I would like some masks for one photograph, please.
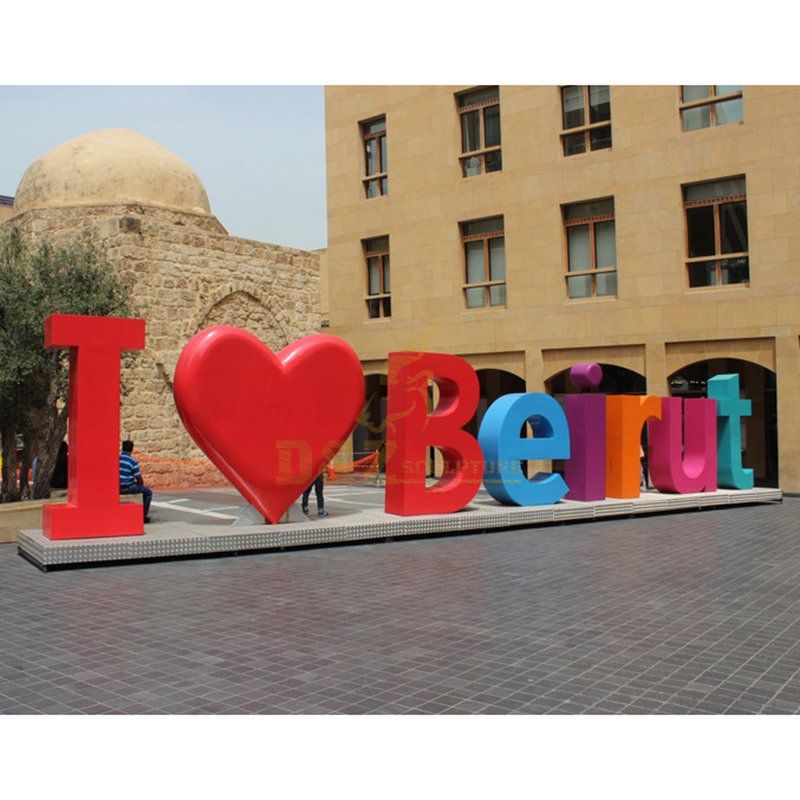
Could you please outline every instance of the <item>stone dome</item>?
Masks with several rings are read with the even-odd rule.
[[[29,210],[80,206],[141,204],[206,215],[211,214],[208,198],[202,182],[187,163],[153,140],[136,132],[119,129],[106,129],[79,136],[61,144],[34,162],[23,175],[14,200],[14,213],[21,213]]]

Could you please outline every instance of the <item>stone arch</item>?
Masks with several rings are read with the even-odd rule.
[[[388,377],[386,372],[372,370],[365,375],[365,402],[361,414],[352,434],[353,450],[353,460],[357,460],[375,451],[379,451],[379,469],[383,471],[385,464],[385,449]]]
[[[250,283],[243,281],[232,281],[211,287],[206,296],[207,301],[204,310],[194,316],[191,322],[190,337],[207,326],[206,322],[215,316],[214,310],[219,309],[230,298],[234,296],[242,300],[249,298],[250,302],[262,307],[269,316],[272,322],[277,329],[283,342],[282,348],[300,333],[292,330],[292,324],[286,310],[271,293],[266,292]],[[236,324],[216,322],[210,324]]]
[[[598,346],[579,348],[569,348],[550,350],[542,350],[542,372],[550,381],[558,373],[569,370],[572,365],[579,362],[593,362],[630,370],[641,375],[646,374],[645,346],[641,345],[615,345],[611,346]]]
[[[459,356],[467,361],[477,373],[495,370],[513,376],[525,381],[525,355],[523,351],[510,351],[512,352],[466,354]]]
[[[674,374],[682,368],[691,364],[714,359],[736,359],[752,363],[770,371],[775,371],[775,343],[772,337],[762,337],[760,338],[720,340],[710,340],[698,342],[687,342],[667,343],[666,348],[666,360],[667,374]]]
[[[220,324],[229,324],[244,328],[260,338],[275,352],[282,349],[294,338],[289,332],[291,327],[284,312],[276,308],[276,304],[269,295],[241,281],[214,287],[207,295],[209,301],[204,310],[188,320],[186,333],[175,347],[163,350],[147,349],[143,355],[152,359],[157,375],[171,394],[173,387],[173,378],[177,362],[183,346],[194,334],[207,327]]]
[[[274,351],[280,350],[288,344],[285,334],[275,322],[270,311],[249,292],[236,291],[228,295],[210,308],[201,324],[202,328],[223,325],[235,326],[255,335],[264,342]]]
[[[646,376],[628,367],[617,364],[601,363],[600,365],[603,369],[603,379],[599,387],[595,391],[610,394],[644,394],[646,390]],[[582,391],[573,385],[569,378],[569,369],[562,369],[550,375],[545,381],[545,391],[560,400],[564,394],[575,393]]]
[[[506,394],[526,392],[525,380],[519,375],[509,370],[489,367],[476,369],[480,390],[478,406],[472,418],[463,428],[476,438],[482,420],[489,406],[500,397]]]
[[[388,375],[388,359],[375,359],[371,360],[361,360],[362,372],[365,378],[371,375]]]

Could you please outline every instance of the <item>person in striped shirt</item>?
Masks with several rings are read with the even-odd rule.
[[[150,522],[148,513],[153,494],[151,489],[145,486],[138,463],[132,456],[134,445],[132,440],[124,440],[122,444],[122,450],[119,463],[119,481],[121,494],[143,494],[143,501],[144,523]]]

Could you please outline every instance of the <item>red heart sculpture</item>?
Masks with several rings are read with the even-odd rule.
[[[250,503],[274,525],[332,458],[351,431],[364,404],[364,380],[359,359],[349,344],[332,335],[310,335],[291,344],[276,355],[253,334],[232,326],[215,326],[199,332],[186,344],[177,363],[174,380],[174,398],[181,420],[199,447]]]

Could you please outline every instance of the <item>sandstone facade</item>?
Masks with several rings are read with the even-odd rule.
[[[564,392],[565,370],[576,361],[596,361],[637,378],[643,390],[662,395],[683,391],[700,368],[740,372],[744,392],[754,401],[754,416],[745,423],[745,461],[765,483],[778,471],[782,489],[800,492],[800,314],[800,88],[792,86],[744,86],[742,120],[684,132],[681,122],[681,86],[610,86],[611,147],[565,156],[562,96],[557,86],[499,86],[497,96],[503,168],[464,177],[459,100],[470,86],[343,86],[326,88],[329,303],[330,332],[347,340],[360,355],[374,407],[371,419],[379,433],[361,429],[357,451],[380,446],[385,418],[387,353],[405,349],[455,353],[467,359],[480,372],[483,405],[496,397],[487,385],[500,374],[509,388],[522,382],[528,391]],[[687,216],[683,191],[688,185],[735,178],[746,181],[749,281],[693,288],[687,279]],[[616,292],[607,296],[569,297],[569,243],[564,219],[568,206],[614,198]],[[469,308],[465,296],[468,272],[461,223],[503,218],[505,292],[503,305]],[[371,317],[369,275],[364,240],[387,236],[391,260],[391,316]],[[365,125],[381,117],[385,120],[385,155],[380,160],[389,191],[367,196]]]

